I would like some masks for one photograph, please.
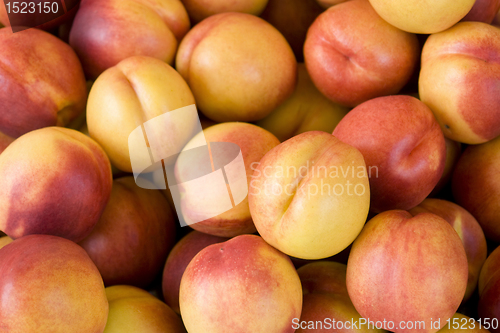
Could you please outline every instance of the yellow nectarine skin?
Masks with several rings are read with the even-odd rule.
[[[48,234],[63,237],[78,242],[90,233],[99,219],[110,196],[112,180],[110,162],[104,151],[94,140],[75,130],[58,127],[46,127],[23,135],[7,147],[0,155],[0,225],[0,229],[14,239],[30,234]]]
[[[188,86],[181,76],[169,65],[155,58],[138,56],[126,59],[103,73],[94,83],[90,92],[87,107],[87,123],[90,136],[100,144],[109,156],[112,164],[123,171],[132,172],[129,152],[128,139],[131,132],[146,121],[173,110],[194,104],[195,100]],[[177,123],[169,130],[165,128],[164,138],[165,142],[169,142],[180,150],[191,137],[193,129],[189,127],[192,122],[187,122],[190,124]]]
[[[9,244],[13,241],[13,239],[7,236],[2,236],[4,237],[0,237],[0,248],[1,248]]]
[[[179,316],[163,302],[153,296],[145,290],[131,286],[125,285],[116,285],[106,288],[106,295],[109,302],[109,313],[104,333],[121,333],[125,332],[144,333],[156,333],[160,332],[169,333],[185,333],[186,331]]]
[[[207,117],[216,121],[253,121],[262,119],[292,94],[296,83],[296,62],[293,52],[283,36],[271,25],[262,19],[249,14],[237,13],[222,13],[208,18],[193,27],[181,42],[176,58],[176,68],[192,89],[198,107]]]
[[[282,142],[296,135],[309,131],[322,131],[331,133],[335,127],[345,115],[349,109],[331,101],[318,91],[311,80],[304,64],[299,62],[298,67],[298,80],[296,88],[292,96],[279,106],[265,118],[255,123],[271,132]]]
[[[102,333],[106,324],[108,313],[108,304],[102,280],[97,269],[84,250],[73,242],[59,237],[46,235],[29,235],[16,240],[0,250],[0,310],[0,331],[12,333],[64,333],[73,332]]]
[[[254,170],[249,190],[249,206],[254,223],[259,233],[267,242],[286,254],[303,259],[319,259],[328,257],[338,253],[347,247],[354,240],[361,230],[366,220],[370,199],[370,192],[366,167],[363,157],[357,149],[342,142],[330,134],[317,131],[313,131],[300,134],[282,143],[267,153]]]
[[[500,135],[500,67],[500,61],[497,55],[500,53],[500,28],[480,22],[462,22],[443,32],[431,35],[424,44],[422,55],[422,64],[419,79],[419,92],[421,100],[431,108],[445,136],[456,141],[469,144],[477,144],[486,142]]]
[[[369,0],[371,4],[380,16],[389,23],[402,30],[414,33],[425,34],[430,34],[440,32],[449,28],[462,19],[472,8],[476,0],[443,0],[439,1],[429,0]]]

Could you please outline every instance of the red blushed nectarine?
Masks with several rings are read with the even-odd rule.
[[[456,230],[462,241],[467,256],[469,273],[467,287],[463,302],[467,301],[475,290],[477,286],[480,271],[486,258],[487,252],[487,246],[484,234],[477,220],[466,210],[453,202],[437,199],[426,199],[420,204],[409,211],[414,216],[422,212],[429,212],[438,215],[444,219]]]
[[[194,230],[179,240],[169,254],[163,270],[162,287],[163,296],[167,304],[176,312],[180,314],[179,301],[179,290],[182,276],[189,263],[196,254],[206,247],[213,244],[225,242],[229,238],[220,237],[207,234]]]
[[[420,50],[416,36],[400,30],[387,23],[375,12],[368,1],[362,0],[352,0],[331,7],[321,14],[309,28],[304,47],[305,64],[314,83],[323,94],[333,101],[349,107],[353,107],[363,102],[376,97],[398,93],[409,80],[415,68],[418,61]]]
[[[341,263],[321,260],[309,263],[297,269],[302,286],[303,294],[322,293],[335,294],[348,295],[346,284],[346,265]]]
[[[380,212],[391,209],[410,209],[422,202],[431,192],[440,179],[444,169],[446,157],[446,150],[444,136],[430,109],[416,98],[409,96],[398,95],[381,97],[368,101],[351,110],[338,124],[333,133],[338,139],[358,149],[362,153],[367,166],[375,171],[370,174],[371,204],[370,209],[374,212]]]
[[[500,25],[500,9],[496,14],[491,24],[497,27],[499,27]]]
[[[466,253],[457,232],[442,217],[429,213],[421,213],[415,216],[403,210],[391,210],[377,215],[369,221],[353,244],[347,265],[347,287],[349,295],[357,311],[366,319],[390,323],[382,327],[397,333],[402,332],[436,332],[442,327],[433,327],[431,322],[440,321],[441,326],[456,312],[462,300],[467,287],[468,267]],[[411,328],[404,325],[398,325],[401,321],[414,323],[424,321],[423,325]]]
[[[0,229],[14,239],[31,234],[47,234],[59,236],[78,242],[90,233],[99,219],[110,196],[112,180],[110,162],[101,147],[93,140],[78,131],[59,127],[47,127],[27,133],[14,141],[0,155],[0,225]]]
[[[175,220],[167,200],[158,190],[143,189],[136,185],[133,177],[129,176],[114,180],[110,198],[98,222],[90,234],[79,243],[87,252],[98,268],[106,286],[125,284],[141,287],[147,287],[160,272],[165,262],[169,250],[173,247],[175,240]]]
[[[467,210],[477,219],[483,230],[486,238],[500,243],[500,224],[498,221],[500,214],[500,179],[499,175],[500,155],[500,137],[483,144],[468,146],[462,154],[455,168],[452,178],[452,190],[453,196],[456,202]]]
[[[253,333],[258,332],[293,333],[292,319],[300,316],[302,305],[302,289],[298,275],[289,258],[268,244],[260,236],[250,235],[240,235],[223,243],[210,245],[201,251],[191,260],[182,277],[180,288],[180,311],[185,325],[189,333]]]
[[[178,44],[190,27],[189,17],[180,0],[84,0],[81,4],[72,26],[69,38],[70,45],[74,48],[82,62],[85,73],[89,79],[95,79],[105,70],[116,65],[121,61],[132,56],[150,56],[171,64],[173,63]]]
[[[46,235],[29,235],[16,240],[0,250],[0,308],[0,328],[1,332],[18,333],[36,332],[41,333],[64,333],[73,332],[102,333],[106,324],[108,312],[108,304],[103,283],[98,270],[85,251],[79,246],[73,242],[59,237]]]
[[[84,112],[87,96],[86,83],[81,64],[71,47],[49,33],[36,29],[30,29],[15,33],[8,28],[1,28],[0,33],[0,64],[0,80],[1,84],[0,95],[2,112],[0,112],[0,131],[6,135],[15,138],[30,131],[44,127],[53,126],[66,126],[74,119]]]
[[[419,80],[419,92],[421,100],[428,105],[433,112],[443,131],[445,136],[456,141],[469,144],[477,144],[486,142],[500,135],[500,60],[497,56],[500,52],[500,28],[481,22],[460,22],[448,30],[429,36],[424,45],[422,53],[422,62]]]

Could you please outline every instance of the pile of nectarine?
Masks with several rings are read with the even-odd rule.
[[[4,0],[0,0],[0,333],[185,333],[400,332],[500,332],[500,0]]]

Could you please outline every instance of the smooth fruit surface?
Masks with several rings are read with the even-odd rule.
[[[419,92],[421,100],[428,105],[433,112],[442,129],[445,136],[453,140],[469,144],[477,144],[489,141],[500,135],[500,87],[498,83],[500,79],[500,60],[497,55],[500,51],[500,29],[491,25],[479,22],[462,22],[445,31],[431,35],[424,44],[422,55],[422,62],[419,80]]]
[[[443,0],[439,1],[427,0],[369,0],[371,4],[380,16],[389,23],[405,31],[422,34],[430,34],[439,32],[448,29],[463,18],[472,8],[476,0]]]
[[[434,330],[429,320],[440,320],[442,324],[457,311],[466,290],[468,273],[466,252],[457,233],[442,217],[429,213],[422,213],[413,217],[410,213],[400,210],[392,210],[379,214],[370,220],[353,244],[347,265],[347,287],[349,295],[355,307],[363,317],[375,321],[391,321],[397,325],[402,321],[426,321],[425,326],[411,329],[403,326],[394,327],[391,331],[398,332],[436,332],[439,328]]]
[[[317,17],[309,29],[304,47],[305,64],[314,83],[321,92],[331,100],[344,106],[353,107],[370,99],[381,96],[396,94],[407,83],[415,68],[419,55],[420,49],[416,36],[400,30],[384,21],[374,10],[368,1],[362,0],[351,0],[331,7]]]
[[[208,246],[196,255],[185,270],[180,287],[180,312],[189,333],[213,333],[223,331],[229,333],[263,332],[290,333],[294,332],[291,326],[292,319],[300,316],[302,305],[302,290],[299,277],[289,258],[285,255],[269,245],[260,237],[253,235],[240,235],[224,243]]]
[[[197,106],[207,117],[218,122],[227,121],[253,121],[262,119],[292,94],[296,83],[296,61],[292,50],[283,35],[274,27],[262,19],[249,14],[237,13],[223,13],[207,18],[191,29],[180,44],[176,59],[176,68],[190,86],[196,100]]]
[[[446,158],[446,148],[443,134],[430,109],[423,103],[414,97],[402,95],[375,98],[368,101],[351,110],[339,123],[332,134],[340,140],[358,149],[362,154],[369,170],[370,188],[372,193],[370,210],[374,212],[381,212],[392,209],[410,209],[422,202],[432,191],[441,177],[445,166]]]
[[[83,249],[71,241],[59,237],[46,235],[30,235],[14,241],[0,250],[0,319],[0,327],[3,332],[22,333],[36,333],[78,332],[99,333],[103,332],[107,320],[108,310],[108,305],[102,280],[96,267]]]
[[[94,140],[75,130],[58,127],[48,127],[32,131],[15,140],[0,156],[0,223],[0,229],[14,239],[30,234],[48,234],[62,237],[78,242],[91,232],[105,207],[111,193],[112,179],[110,163],[104,151]]]
[[[254,171],[249,190],[249,205],[254,223],[260,235],[270,244],[286,254],[303,259],[319,259],[328,257],[338,253],[347,247],[356,237],[363,227],[368,213],[370,194],[366,165],[360,152],[355,148],[345,143],[328,133],[316,131],[310,131],[298,135],[282,143],[267,153]]]

